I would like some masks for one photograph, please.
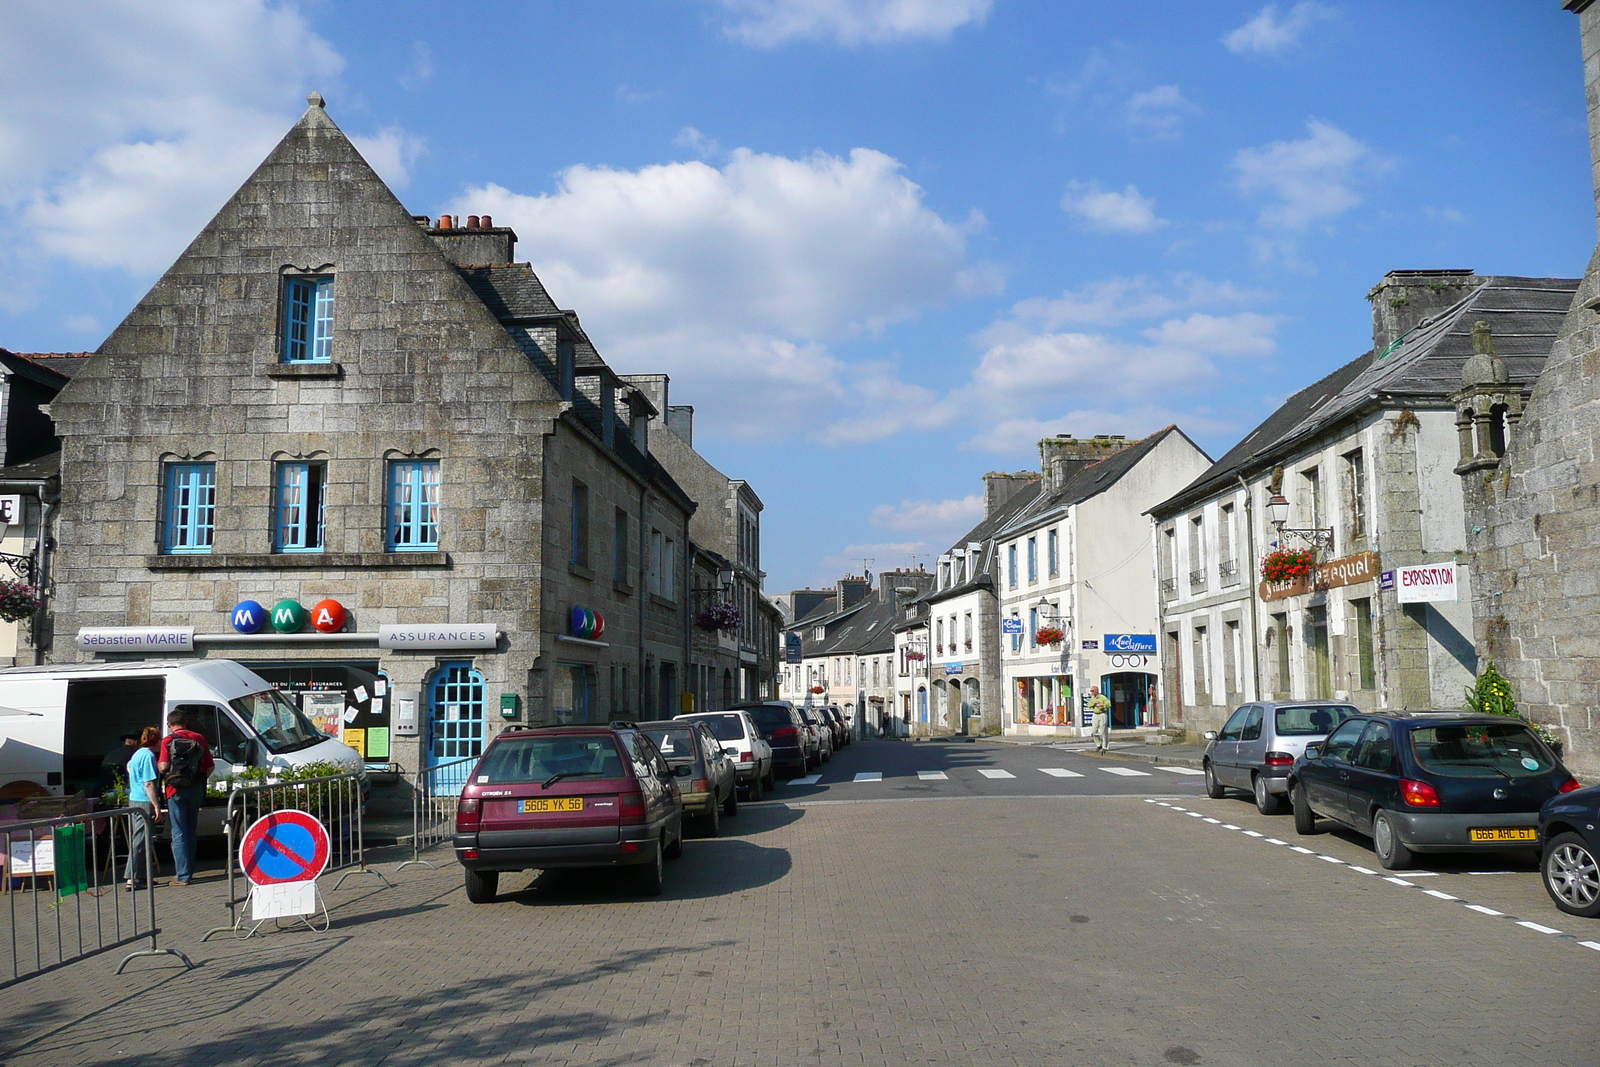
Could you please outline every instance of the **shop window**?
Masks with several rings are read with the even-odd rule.
[[[594,677],[594,667],[582,664],[558,663],[554,681],[553,720],[556,725],[592,722]],[[624,688],[627,681],[624,675]]]
[[[174,463],[167,465],[165,473],[165,508],[163,550],[170,554],[211,553],[214,538],[216,473],[214,463]]]
[[[326,465],[318,462],[284,462],[279,464],[276,485],[275,549],[280,552],[297,552],[320,551],[324,546],[324,515],[326,484]]]
[[[284,299],[282,359],[287,363],[330,362],[333,322],[334,290],[332,277],[292,277],[284,280]]]
[[[436,460],[398,460],[390,462],[388,506],[389,518],[388,548],[392,551],[433,551],[439,548],[439,507],[441,480],[440,462]]]

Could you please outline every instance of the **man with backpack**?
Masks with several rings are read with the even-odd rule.
[[[162,739],[157,767],[164,777],[168,812],[171,817],[171,841],[175,867],[174,886],[190,885],[197,842],[198,817],[205,795],[207,779],[214,770],[213,756],[204,737],[191,729],[187,714],[180,707],[168,714],[169,733]]]

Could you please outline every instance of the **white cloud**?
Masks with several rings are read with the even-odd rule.
[[[1184,272],[1173,275],[1163,287],[1145,276],[1116,277],[1093,283],[1079,290],[1067,290],[1058,298],[1031,298],[1018,302],[1011,310],[1010,328],[1023,327],[1032,330],[1053,331],[1067,325],[1109,326],[1129,321],[1152,320],[1197,307],[1237,304],[1261,299],[1268,295],[1261,291],[1242,289],[1230,282],[1215,282],[1193,273]]]
[[[994,0],[719,0],[736,20],[724,29],[729,36],[750,46],[771,47],[796,40],[815,40],[851,46],[920,38],[944,39],[962,25],[983,23],[992,7]]]
[[[83,265],[147,274],[165,268],[285,133],[311,88],[335,88],[344,62],[330,43],[313,32],[295,6],[263,0],[171,0],[155,5],[96,0],[68,6],[51,0],[12,0],[0,25],[0,99],[27,102],[0,112],[0,237],[12,256],[42,252]],[[395,178],[402,178],[416,141],[389,129],[368,142]]]
[[[874,508],[870,518],[872,524],[884,528],[903,531],[919,531],[932,528],[941,530],[954,527],[967,529],[979,522],[984,512],[982,495],[974,494],[962,498],[942,500],[902,500],[899,505],[882,504]]]
[[[1156,216],[1154,199],[1141,195],[1131,183],[1121,192],[1103,191],[1092,185],[1074,182],[1070,183],[1061,201],[1061,207],[1092,229],[1108,232],[1141,234],[1148,233],[1167,225],[1167,221]]]
[[[810,581],[811,587],[830,588],[841,575],[860,575],[865,561],[876,577],[886,570],[899,569],[915,569],[919,564],[925,568],[944,550],[949,541],[916,539],[893,542],[858,543],[845,546],[836,553],[816,560]]]
[[[399,127],[389,126],[380,130],[377,135],[371,137],[352,135],[350,139],[362,156],[391,188],[404,188],[410,181],[410,165],[425,151],[426,143],[422,138],[407,133]]]
[[[1199,110],[1195,105],[1183,96],[1178,85],[1162,85],[1134,94],[1126,103],[1126,116],[1130,129],[1136,134],[1158,140],[1171,139],[1178,135],[1183,117]]]
[[[667,371],[685,396],[731,431],[767,435],[815,428],[819,418],[864,411],[882,395],[917,395],[884,364],[850,365],[829,351],[828,344],[905,319],[948,297],[993,286],[992,278],[966,263],[966,236],[982,217],[952,223],[926,207],[921,188],[904,177],[896,160],[876,151],[856,148],[847,159],[820,153],[800,160],[736,149],[721,168],[697,161],[650,166],[634,171],[578,166],[563,172],[556,192],[529,196],[491,185],[463,192],[445,211],[491,215],[515,228],[537,271],[559,304],[578,309],[609,360],[624,371]]]
[[[1244,193],[1272,198],[1259,214],[1261,223],[1272,228],[1295,229],[1338,216],[1362,202],[1357,187],[1389,169],[1392,164],[1367,145],[1334,126],[1315,120],[1308,121],[1308,136],[1300,140],[1275,142],[1264,147],[1240,149],[1233,162],[1237,187]]]
[[[1173,319],[1142,332],[1145,336],[1161,347],[1216,355],[1229,358],[1271,356],[1276,350],[1275,335],[1278,323],[1276,318],[1248,312],[1225,316],[1217,316],[1196,312],[1183,319]]]
[[[1228,49],[1237,54],[1250,53],[1272,55],[1279,55],[1297,45],[1304,34],[1314,23],[1332,18],[1335,13],[1331,8],[1311,0],[1303,0],[1294,5],[1285,16],[1279,17],[1276,4],[1269,3],[1258,13],[1241,26],[1233,30],[1222,39]]]
[[[709,138],[694,126],[684,126],[672,141],[675,146],[687,148],[703,159],[721,154],[720,146],[714,138]]]

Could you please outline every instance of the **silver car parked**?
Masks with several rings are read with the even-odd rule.
[[[1308,744],[1321,742],[1341,721],[1359,713],[1359,709],[1347,703],[1323,701],[1259,702],[1243,705],[1231,715],[1221,731],[1207,731],[1208,744],[1202,756],[1208,797],[1222,799],[1228,786],[1251,791],[1262,814],[1273,815],[1287,811],[1288,777],[1291,766]]]

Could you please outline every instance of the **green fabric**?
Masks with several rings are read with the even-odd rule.
[[[88,875],[85,854],[85,832],[82,824],[72,824],[55,828],[54,834],[54,847],[55,879],[58,896],[63,897],[74,895],[88,888]]]

